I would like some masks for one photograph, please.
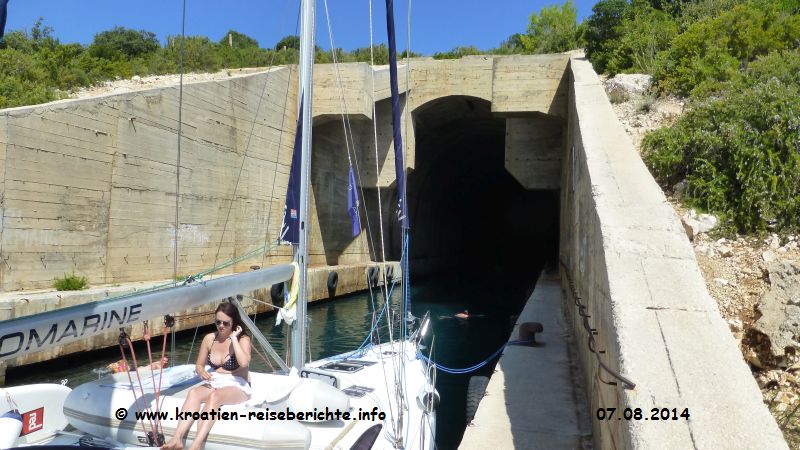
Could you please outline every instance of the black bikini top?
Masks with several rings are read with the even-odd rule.
[[[230,353],[224,362],[220,365],[213,363],[211,359],[211,349],[216,341],[216,337],[212,342],[211,347],[207,356],[207,363],[215,370],[221,367],[222,368],[229,371],[234,371],[240,367],[240,366],[236,358],[235,353]]]

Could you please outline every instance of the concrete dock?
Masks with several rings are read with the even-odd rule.
[[[467,427],[459,448],[463,450],[496,449],[570,449],[591,448],[591,420],[586,395],[579,377],[572,333],[567,328],[561,306],[560,282],[557,276],[543,274],[519,317],[509,341],[518,340],[518,331],[520,324],[534,321],[543,324],[544,331],[536,336],[537,346],[510,345],[506,348],[497,365],[472,423]]]

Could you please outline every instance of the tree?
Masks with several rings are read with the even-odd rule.
[[[283,38],[276,43],[275,48],[276,51],[279,51],[285,48],[287,49],[291,49],[300,50],[300,40],[299,36],[294,35],[290,35]]]
[[[578,39],[579,35],[577,21],[577,11],[571,0],[567,0],[562,6],[555,5],[542,8],[539,14],[531,13],[527,34],[519,36],[526,52],[533,53],[556,53],[570,50],[578,47]]]
[[[610,74],[614,74],[631,70],[637,73],[653,74],[657,69],[657,55],[662,51],[668,49],[672,40],[678,33],[678,24],[674,18],[665,11],[654,8],[645,2],[636,2],[626,15],[621,24],[616,28],[620,35],[615,40],[613,53],[609,57],[606,69]]]
[[[627,0],[601,0],[592,7],[593,14],[587,20],[584,35],[586,56],[592,63],[595,70],[600,73],[604,72],[621,36],[620,26],[630,6]]]
[[[525,51],[525,48],[522,41],[522,33],[515,33],[502,42],[501,43],[498,49],[496,49],[496,53],[503,54],[508,54],[521,53]]]
[[[257,40],[246,35],[238,32],[234,30],[229,30],[222,39],[220,39],[219,43],[224,46],[231,46],[238,49],[243,49],[255,47],[259,47]]]
[[[133,58],[154,52],[160,48],[159,42],[153,32],[142,30],[138,31],[121,27],[115,27],[114,29],[96,34],[93,42],[89,47],[89,51],[93,56],[108,59]]]
[[[389,63],[388,49],[387,45],[383,43],[372,47],[372,53],[369,47],[358,48],[352,51],[354,61],[361,62],[365,62],[369,63],[374,58],[374,64],[379,65],[385,65]]]

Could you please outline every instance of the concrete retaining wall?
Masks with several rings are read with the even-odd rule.
[[[677,216],[648,172],[612,110],[598,78],[587,59],[574,56],[570,65],[569,129],[562,173],[561,258],[567,267],[562,275],[565,304],[576,334],[593,416],[599,408],[618,408],[613,420],[593,420],[595,449],[642,448],[788,448],[781,433],[762,400],[758,388],[712,298],[708,294],[692,250]],[[599,380],[617,381],[600,369],[594,356],[584,343],[588,340],[564,275],[572,277],[595,330],[601,361],[636,383],[635,390],[604,384]],[[690,419],[661,421],[645,420],[617,420],[624,408],[642,408],[643,417],[651,418],[651,408],[676,408],[679,413],[688,408]]]
[[[74,272],[87,277],[92,285],[164,279],[172,275],[174,262],[176,208],[178,86],[5,110],[0,113],[0,218],[0,292],[51,287],[54,278]],[[276,239],[281,222],[294,140],[296,117],[296,71],[282,66],[263,73],[184,85],[183,95],[177,275],[192,274],[248,252]],[[310,263],[354,264],[371,260],[366,234],[352,238],[342,221],[349,221],[345,205],[334,211],[330,205],[340,206],[346,198],[347,158],[343,152],[315,155],[316,163],[339,157],[336,174],[331,167],[317,167],[311,206]],[[289,260],[289,248],[280,247],[264,260],[245,261],[225,271],[249,270],[250,264],[268,265]],[[345,137],[320,135],[314,140],[329,146],[340,146]],[[330,89],[319,89],[321,96],[330,95]],[[327,169],[328,185],[320,174]]]
[[[164,279],[173,273],[174,255],[178,90],[176,86],[116,95],[6,110],[0,113],[0,150],[4,196],[1,246],[0,289],[4,291],[49,287],[54,277],[76,271],[95,284]],[[183,90],[178,275],[193,273],[246,252],[275,237],[281,218],[293,143],[296,112],[292,75],[287,68],[215,82],[187,84]],[[233,270],[247,270],[251,262],[245,262]]]

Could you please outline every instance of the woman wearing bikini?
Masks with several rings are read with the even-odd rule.
[[[251,340],[242,327],[242,322],[238,311],[233,304],[225,302],[218,306],[215,313],[216,332],[209,333],[204,338],[200,347],[195,371],[206,382],[190,390],[183,406],[182,412],[209,412],[217,409],[223,405],[243,403],[250,398],[251,390],[248,381],[248,369],[251,353]],[[180,419],[175,435],[160,449],[165,450],[183,450],[183,440],[193,423],[193,418]],[[205,442],[215,420],[200,420],[197,427],[196,438],[188,450],[199,450]],[[214,370],[210,373],[204,369],[207,364]]]

